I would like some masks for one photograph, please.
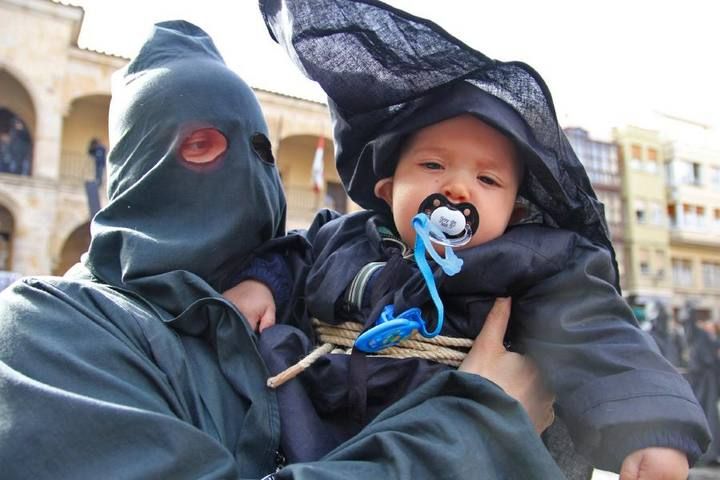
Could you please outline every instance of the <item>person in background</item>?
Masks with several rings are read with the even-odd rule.
[[[691,302],[687,302],[681,313],[682,319],[687,331],[688,345],[688,357],[687,376],[695,394],[706,415],[712,437],[712,440],[707,450],[700,458],[698,462],[701,465],[720,465],[720,418],[718,412],[718,402],[720,398],[720,363],[719,352],[720,344],[717,337],[717,328],[712,319],[700,319],[695,305]]]
[[[102,182],[106,161],[106,147],[100,142],[98,138],[93,138],[88,147],[88,154],[93,158],[95,169],[95,181],[99,186]]]

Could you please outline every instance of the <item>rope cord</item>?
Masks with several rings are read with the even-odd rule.
[[[274,389],[295,377],[310,366],[319,358],[328,353],[349,353],[358,335],[364,329],[361,324],[353,322],[346,322],[336,325],[326,324],[314,318],[313,323],[316,333],[321,344],[307,356],[278,374],[268,379],[267,386]],[[416,332],[410,339],[405,340],[394,346],[382,350],[382,355],[375,356],[397,358],[421,358],[456,367],[462,362],[473,343],[471,339],[442,336],[426,338]],[[346,347],[346,350],[335,351],[337,347]]]

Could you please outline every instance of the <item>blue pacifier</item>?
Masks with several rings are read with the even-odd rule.
[[[413,307],[395,316],[393,304],[385,306],[374,326],[363,333],[356,339],[354,347],[365,352],[373,353],[395,345],[408,338],[417,331],[426,338],[432,338],[440,333],[444,320],[444,307],[438,293],[433,274],[426,257],[426,252],[438,263],[447,275],[452,276],[459,272],[464,262],[453,253],[452,245],[465,245],[477,228],[478,223],[476,219],[474,229],[465,222],[458,228],[459,217],[454,214],[451,218],[445,211],[439,218],[444,218],[445,229],[431,220],[433,212],[427,213],[422,211],[427,203],[433,204],[438,195],[431,195],[421,204],[421,212],[413,217],[412,224],[416,232],[416,240],[414,252],[414,258],[426,283],[437,312],[437,321],[434,329],[430,332],[419,308]],[[441,257],[432,246],[431,242],[445,246],[445,256]],[[464,209],[471,210],[478,218],[477,211],[469,204],[460,204]],[[448,238],[446,231],[455,232],[455,238]],[[441,203],[439,207],[448,206]],[[467,217],[461,213],[462,218]],[[446,200],[444,196],[439,196]]]

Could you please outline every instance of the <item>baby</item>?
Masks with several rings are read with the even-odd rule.
[[[419,306],[425,325],[438,325],[431,290],[411,254],[416,237],[412,218],[419,213],[449,212],[461,228],[448,228],[443,243],[451,243],[464,266],[455,276],[442,275],[434,263],[434,276],[444,307],[443,336],[475,338],[495,298],[513,297],[510,339],[514,348],[533,357],[557,396],[557,413],[566,422],[578,450],[599,468],[623,472],[629,478],[687,478],[688,464],[697,458],[709,440],[705,418],[687,383],[660,354],[652,340],[638,328],[631,311],[619,292],[617,272],[604,218],[585,173],[556,123],[547,87],[533,70],[522,64],[493,61],[468,48],[432,24],[378,4],[328,4],[327,9],[338,9],[337,22],[318,31],[313,19],[291,15],[301,2],[286,2],[293,24],[279,20],[278,14],[265,15],[272,33],[292,50],[306,72],[327,91],[334,120],[338,170],[350,197],[367,210],[333,218],[323,213],[306,236],[313,249],[303,298],[310,315],[330,325],[354,320],[370,331],[388,304],[397,314]],[[367,355],[354,348],[352,355],[328,354],[297,378],[278,389],[283,427],[283,448],[291,461],[317,458],[348,438],[383,409],[446,366],[417,358],[399,359]],[[237,278],[247,280],[224,293],[262,334],[259,347],[272,373],[283,370],[311,350],[313,333],[304,321],[267,328],[274,323],[274,298],[284,293],[264,285],[279,285],[289,271],[279,256],[265,253]],[[371,48],[361,41],[337,44],[341,34],[375,28],[388,22],[397,27],[379,29]],[[446,52],[432,54],[433,70],[422,83],[417,76],[427,60],[415,46],[425,43]],[[298,41],[313,42],[313,49],[305,50]],[[357,87],[360,79],[376,96]],[[358,67],[364,61],[382,71]],[[343,55],[317,55],[342,49]]]

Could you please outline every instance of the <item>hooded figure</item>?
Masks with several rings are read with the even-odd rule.
[[[720,420],[718,412],[718,403],[720,399],[720,359],[718,353],[720,349],[720,343],[717,338],[717,332],[714,322],[709,319],[702,320],[698,314],[696,305],[691,301],[687,301],[681,311],[682,320],[687,333],[688,343],[688,354],[687,377],[697,398],[705,412],[712,436],[712,440],[707,450],[699,460],[699,464],[710,465],[720,465]]]
[[[278,409],[274,392],[265,387],[267,372],[256,347],[256,337],[238,311],[218,293],[230,272],[259,245],[283,234],[285,202],[258,101],[246,84],[227,68],[208,35],[192,24],[180,21],[159,23],[135,59],[115,77],[110,111],[109,204],[92,219],[90,251],[63,277],[25,278],[2,292],[0,303],[0,461],[3,478],[261,478],[280,467]],[[514,435],[534,430],[519,406],[492,384],[475,375],[447,374],[397,405],[348,445],[313,465],[295,465],[281,469],[276,478],[384,478],[390,471],[396,478],[439,478],[443,473],[458,479],[472,471],[486,470],[501,461],[496,454],[466,460],[464,446],[446,441],[456,432],[474,444],[500,442],[508,453]],[[557,471],[539,442],[529,441],[524,471],[542,470],[551,478]],[[443,426],[421,434],[411,449],[394,433],[422,426],[437,408],[443,411]],[[428,461],[442,442],[448,445],[438,461]]]
[[[538,74],[524,63],[495,61],[461,43],[436,25],[373,0],[263,0],[260,4],[271,36],[282,45],[299,68],[326,91],[334,129],[337,168],[349,196],[366,210],[324,223],[313,239],[313,263],[305,289],[308,312],[325,323],[338,324],[351,319],[370,327],[388,304],[398,313],[417,306],[432,320],[434,309],[425,281],[403,246],[389,204],[376,195],[378,181],[393,176],[404,144],[418,130],[468,113],[498,131],[513,142],[525,170],[517,197],[529,209],[498,238],[455,253],[465,262],[459,274],[448,278],[435,266],[435,277],[446,312],[442,335],[475,339],[496,296],[513,297],[510,338],[513,348],[531,355],[556,393],[558,414],[567,424],[578,451],[599,468],[617,471],[630,453],[653,445],[684,451],[692,464],[708,443],[707,424],[688,384],[658,352],[651,338],[639,329],[627,304],[620,295],[616,263],[601,204],[597,200],[585,172],[559,126],[548,89]],[[293,459],[315,458],[361,428],[365,422],[446,367],[417,358],[397,359],[359,355],[355,348],[352,355],[327,354],[296,379],[278,388],[285,452]],[[282,371],[309,350],[313,333],[281,326],[263,332],[261,349],[272,372]],[[589,474],[581,465],[580,473],[567,471],[574,479]]]

